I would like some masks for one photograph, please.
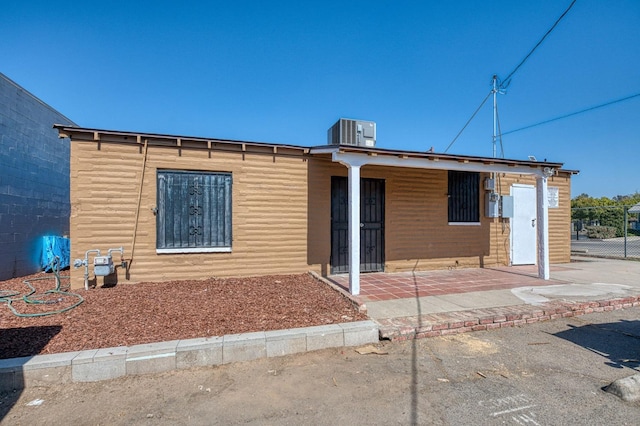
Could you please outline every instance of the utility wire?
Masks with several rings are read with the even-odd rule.
[[[555,28],[578,0],[573,0],[566,10],[563,13],[555,22],[552,26],[525,57],[505,79],[501,80],[498,90],[505,89],[510,83],[510,79],[529,58]],[[466,128],[476,115],[485,103],[489,97],[493,94],[493,89],[485,98],[469,119],[443,152],[446,153]],[[503,134],[500,135],[500,139],[501,137]]]
[[[450,143],[444,151],[446,154],[449,149],[455,142],[462,133],[473,119],[482,107],[493,93],[493,91],[490,91],[478,107],[471,116],[466,123]]]
[[[628,100],[633,98],[640,97],[640,93],[635,93],[637,94],[632,95],[612,101],[606,103],[591,107],[575,112],[567,114],[537,123],[513,130],[502,133],[502,135],[510,134],[535,127],[546,124],[566,118],[587,112],[607,106]]]
[[[540,40],[533,48],[525,57],[506,78],[502,80],[500,88],[505,88],[509,85],[511,77],[515,74],[518,70],[528,59],[554,29],[569,11],[573,7],[577,0],[573,0],[568,7],[552,26],[544,35]]]

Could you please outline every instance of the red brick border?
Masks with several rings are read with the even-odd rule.
[[[519,327],[529,324],[563,318],[575,317],[597,312],[603,312],[623,309],[640,306],[640,296],[632,296],[623,298],[584,302],[565,302],[559,301],[551,302],[538,306],[527,305],[482,309],[378,320],[380,338],[397,341],[450,335],[475,331],[482,331],[510,327]]]

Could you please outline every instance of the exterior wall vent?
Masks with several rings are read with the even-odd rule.
[[[375,122],[340,118],[328,131],[328,145],[350,145],[368,147],[374,147],[376,142],[376,126]]]

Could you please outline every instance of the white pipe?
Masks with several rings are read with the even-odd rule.
[[[84,262],[83,262],[85,267],[84,280],[84,284],[85,290],[89,289],[88,281],[89,273],[89,268],[88,263],[89,265],[88,259],[89,253],[96,253],[99,257],[101,253],[99,249],[91,249],[87,251],[86,250],[85,257]]]
[[[114,248],[108,249],[108,255],[111,256],[112,252],[120,252],[122,258],[124,254],[124,250],[122,245],[120,248]]]

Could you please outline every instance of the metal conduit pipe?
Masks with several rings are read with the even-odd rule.
[[[144,147],[143,156],[140,175],[140,180],[138,190],[137,206],[135,214],[133,234],[132,236],[130,261],[126,268],[128,273],[130,265],[133,261],[137,232],[138,227],[140,210],[145,171],[147,159],[148,149],[148,141],[146,138],[144,141]]]

